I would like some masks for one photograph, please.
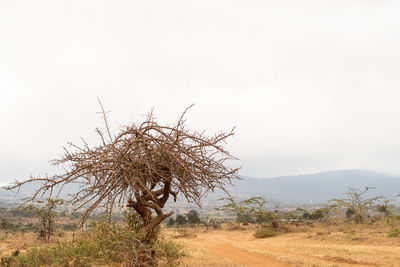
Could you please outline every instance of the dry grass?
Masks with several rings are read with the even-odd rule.
[[[185,249],[185,253],[188,255],[181,260],[181,267],[187,267],[191,266],[202,267],[239,267],[242,266],[227,259],[221,259],[220,257],[216,256],[211,253],[206,249],[195,244],[188,242],[184,242]]]
[[[258,239],[253,237],[257,226],[246,227],[241,230],[233,231],[226,228],[219,230],[206,230],[205,228],[163,229],[162,233],[166,238],[178,243],[184,243],[186,256],[181,260],[181,266],[188,267],[193,266],[198,267],[213,266],[218,267],[264,266],[266,265],[257,265],[257,260],[271,260],[270,267],[277,266],[308,266],[312,267],[355,266],[399,266],[400,260],[400,237],[389,238],[387,234],[391,229],[400,228],[398,224],[389,225],[383,221],[368,225],[356,225],[345,223],[326,225],[316,223],[306,226],[286,226],[288,232],[274,237]],[[17,233],[8,235],[0,234],[0,255],[9,255],[15,250],[23,251],[34,245],[43,244],[49,244],[39,240],[35,233]],[[62,236],[54,236],[50,243],[72,239],[72,233],[68,232]],[[273,265],[280,263],[284,265]]]
[[[37,233],[29,232],[21,232],[11,233],[5,234],[7,233],[0,232],[0,256],[10,255],[13,251],[18,250],[22,252],[33,246],[38,245],[43,245],[56,244],[61,241],[65,241],[72,240],[73,232],[59,232],[54,235],[48,243],[38,238]]]
[[[387,233],[395,227],[400,229],[399,225],[389,225],[382,221],[369,225],[353,225],[346,222],[328,226],[317,223],[309,226],[288,226],[289,233],[269,238],[261,239],[254,238],[254,226],[244,230],[230,231],[226,229],[207,231],[200,229],[191,230],[196,234],[195,238],[182,239],[185,245],[188,256],[183,261],[183,266],[254,266],[249,263],[244,264],[237,260],[237,255],[242,253],[241,257],[255,258],[261,256],[283,263],[287,266],[319,266],[323,267],[344,266],[400,266],[400,238],[388,238]],[[226,247],[231,247],[234,254],[230,255]],[[225,250],[223,255],[221,250]]]

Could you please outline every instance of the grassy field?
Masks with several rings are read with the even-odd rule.
[[[291,226],[288,233],[268,238],[254,238],[255,229],[250,227],[234,231],[224,229],[207,231],[203,229],[188,229],[187,237],[176,238],[176,236],[183,236],[174,230],[164,230],[167,235],[184,244],[187,256],[182,259],[181,266],[192,266],[196,267],[215,266],[227,267],[232,266],[328,266],[400,266],[400,237],[387,237],[392,228],[382,225],[359,225],[343,224],[328,226],[316,223],[310,226]]]
[[[0,234],[0,256],[9,255],[14,251],[18,249],[21,253],[25,251],[29,248],[35,246],[44,246],[57,244],[60,241],[72,241],[73,232],[60,232],[53,236],[49,243],[37,238],[37,233],[29,232],[19,232],[15,233],[4,234],[4,233]]]
[[[315,223],[297,226],[293,225],[284,225],[285,231],[275,236],[267,238],[255,238],[254,234],[258,227],[254,225],[246,226],[239,230],[228,230],[228,226],[223,226],[222,229],[188,228],[163,228],[160,235],[166,239],[184,245],[185,256],[180,259],[179,267],[200,267],[213,266],[218,267],[261,266],[279,267],[290,266],[384,266],[399,266],[400,260],[400,232],[396,231],[397,225],[388,225],[383,221],[372,224],[355,225],[351,223],[328,224]],[[39,241],[35,233],[17,233],[0,236],[0,252],[1,256],[10,255],[17,250],[22,253],[32,246],[41,246],[54,245],[60,242],[72,240],[72,232],[57,233],[49,242]]]

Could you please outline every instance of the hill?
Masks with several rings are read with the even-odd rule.
[[[344,192],[348,191],[349,188],[362,189],[366,186],[371,187],[375,187],[375,189],[370,191],[369,195],[381,195],[390,199],[395,199],[397,194],[400,193],[400,176],[391,176],[381,173],[363,170],[341,170],[339,171],[332,171],[306,175],[288,176],[269,178],[261,178],[243,177],[243,180],[237,181],[231,190],[234,195],[243,197],[259,195],[257,196],[265,196],[280,201],[307,203],[317,203],[324,202],[330,199],[343,196]]]
[[[289,203],[303,203],[314,204],[321,203],[333,198],[340,197],[350,188],[362,189],[366,186],[376,188],[368,194],[376,196],[381,195],[391,199],[395,199],[397,194],[400,193],[400,176],[391,176],[381,173],[363,170],[339,170],[305,175],[287,176],[268,178],[261,178],[245,177],[241,180],[234,181],[234,185],[227,188],[235,196],[242,198],[247,198],[253,196],[263,196],[280,202]],[[26,197],[31,195],[37,185],[25,185],[17,196],[13,193],[0,189],[0,199],[12,199]],[[79,185],[72,185],[65,188],[60,197],[67,200],[69,194],[77,191]],[[215,202],[216,199],[224,196],[222,192],[216,192],[207,196],[204,200],[205,203]],[[179,204],[187,205],[185,199],[181,196]]]

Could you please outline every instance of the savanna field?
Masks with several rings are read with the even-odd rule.
[[[388,220],[384,218],[374,218],[359,225],[342,219],[301,222],[282,222],[275,228],[269,225],[243,224],[228,223],[208,225],[162,226],[158,234],[158,240],[155,245],[156,259],[155,266],[185,266],[189,267],[208,266],[278,266],[399,266],[400,258],[400,221],[396,216]],[[57,229],[48,241],[38,238],[37,232],[27,231],[2,231],[0,239],[1,266],[141,266],[134,263],[138,256],[134,252],[146,248],[137,244],[136,232],[121,222],[113,224],[101,220],[97,222],[93,221],[90,229],[74,232]]]

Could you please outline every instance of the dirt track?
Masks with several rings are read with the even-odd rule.
[[[311,234],[303,233],[296,233],[279,236],[274,238],[258,239],[253,238],[253,230],[245,231],[235,231],[217,230],[219,231],[201,232],[197,232],[196,237],[181,239],[189,251],[193,251],[200,250],[209,255],[217,259],[213,264],[207,264],[202,260],[207,257],[203,256],[196,258],[192,258],[192,262],[188,262],[183,266],[193,266],[197,267],[210,266],[267,266],[271,267],[298,266],[338,266],[343,267],[378,266],[399,266],[394,262],[398,263],[400,250],[398,246],[387,245],[383,246],[355,244],[340,244],[333,242],[318,239],[319,235],[313,234],[314,238],[310,238]]]
[[[228,242],[227,240],[221,239],[216,236],[208,235],[207,238],[203,237],[199,237],[198,240],[206,249],[215,255],[239,264],[245,266],[252,266],[257,267],[261,266],[280,267],[285,267],[290,266],[282,263],[281,263],[261,254],[249,251],[235,246],[235,242]]]

